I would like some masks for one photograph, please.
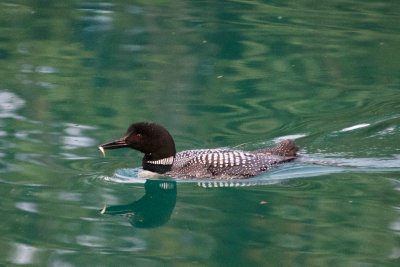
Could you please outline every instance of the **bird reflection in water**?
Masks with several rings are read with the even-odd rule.
[[[120,215],[127,217],[132,226],[139,228],[152,228],[161,226],[169,220],[176,203],[177,188],[176,181],[168,180],[147,180],[145,183],[145,195],[140,199],[129,204],[124,205],[106,206],[101,210],[101,214]]]

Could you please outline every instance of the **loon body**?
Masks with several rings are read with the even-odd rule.
[[[169,132],[163,127],[155,123],[141,122],[132,124],[122,138],[100,145],[99,148],[103,153],[105,149],[113,149],[129,147],[144,153],[142,164],[143,169],[149,171],[177,178],[213,178],[234,179],[247,178],[252,177],[267,171],[277,164],[290,161],[295,159],[298,149],[293,140],[283,140],[275,147],[249,151],[233,149],[209,149],[189,150],[176,153],[175,144],[173,139]]]

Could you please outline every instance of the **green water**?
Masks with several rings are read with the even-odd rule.
[[[0,192],[2,201],[0,231],[0,266],[368,266],[399,266],[400,259],[400,1],[264,1],[121,1],[111,2],[79,1],[0,1]],[[237,147],[251,149],[271,145],[280,137],[296,137],[302,158],[256,178],[255,186],[206,188],[193,182],[137,182],[134,177],[141,160],[141,154],[128,150],[113,150],[104,159],[97,149],[98,145],[122,135],[130,123],[144,120],[162,123],[174,137],[178,151],[192,148]],[[126,213],[123,217],[99,213],[105,204],[115,213]],[[115,175],[126,171],[134,176],[130,180]]]

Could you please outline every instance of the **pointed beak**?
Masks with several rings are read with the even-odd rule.
[[[102,153],[105,158],[105,150],[108,149],[116,149],[121,148],[128,147],[128,145],[125,140],[125,137],[122,138],[114,141],[113,141],[103,144],[98,147],[99,149]]]

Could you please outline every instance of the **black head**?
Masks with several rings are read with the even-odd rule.
[[[117,140],[106,143],[99,146],[100,149],[114,149],[128,147],[139,151],[145,154],[144,160],[149,161],[155,161],[166,158],[170,157],[174,157],[176,153],[175,145],[172,137],[166,129],[158,124],[145,122],[133,123],[135,124],[130,125],[125,135],[121,138]]]

